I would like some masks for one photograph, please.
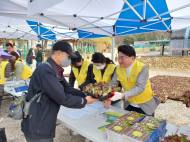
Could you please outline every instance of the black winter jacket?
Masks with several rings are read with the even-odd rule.
[[[55,137],[55,132],[57,116],[59,110],[61,105],[71,108],[83,108],[86,104],[87,102],[85,98],[81,97],[83,93],[69,86],[69,85],[65,79],[66,78],[62,78],[60,81],[57,77],[55,69],[55,63],[50,57],[47,61],[49,62],[51,66],[45,63],[38,66],[36,70],[34,72],[32,76],[30,81],[28,94],[26,99],[29,100],[37,93],[41,92],[42,94],[40,100],[40,102],[34,101],[31,105],[29,113],[29,116],[25,119],[23,119],[21,124],[22,130],[26,137],[36,139],[51,138]]]

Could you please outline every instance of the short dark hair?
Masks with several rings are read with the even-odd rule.
[[[71,64],[74,65],[79,62],[81,62],[83,58],[82,57],[78,51],[76,51],[74,52],[77,57],[71,58]]]
[[[118,52],[121,52],[127,56],[131,57],[135,57],[136,59],[136,54],[135,50],[132,46],[128,45],[120,45],[118,48]]]
[[[6,47],[10,46],[13,47],[13,44],[11,43],[6,43],[5,47],[6,45]]]
[[[42,45],[41,44],[37,44],[36,47],[42,48]]]
[[[16,59],[16,61],[19,57],[18,53],[17,53],[14,51],[13,51],[9,54],[15,57]]]
[[[99,52],[95,52],[92,56],[91,62],[92,61],[94,63],[106,63],[106,59],[104,55],[103,54]]]

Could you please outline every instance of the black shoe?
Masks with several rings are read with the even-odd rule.
[[[5,133],[5,128],[0,128],[0,142],[7,142],[6,134]]]

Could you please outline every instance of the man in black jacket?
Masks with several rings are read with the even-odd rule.
[[[61,105],[71,108],[83,108],[87,104],[95,102],[96,100],[89,96],[85,97],[81,97],[82,92],[78,91],[73,88],[69,86],[63,75],[63,71],[62,67],[70,66],[70,57],[75,56],[69,43],[63,41],[59,41],[54,44],[52,49],[52,53],[51,57],[47,61],[47,63],[42,64],[37,67],[32,76],[30,81],[28,94],[26,99],[29,100],[36,94],[41,92],[43,94],[32,103],[30,108],[28,117],[23,119],[21,126],[24,134],[26,138],[27,142],[53,142],[53,138],[55,137],[55,131],[57,116],[59,110]]]

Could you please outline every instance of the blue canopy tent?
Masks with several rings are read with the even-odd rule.
[[[171,31],[172,27],[171,26],[172,18],[170,14],[171,11],[168,9],[167,0],[161,0],[157,1],[153,0],[114,0],[111,2],[108,0],[102,0],[101,2],[93,1],[89,1],[85,0],[78,2],[74,0],[67,1],[59,0],[51,1],[51,5],[49,4],[46,5],[42,0],[35,0],[30,2],[28,8],[29,17],[34,19],[45,20],[50,23],[53,23],[57,25],[63,25],[76,32],[79,32],[78,38],[95,38],[108,36],[109,37],[120,36],[124,36],[132,34],[138,34],[147,32],[162,31]],[[86,32],[93,33],[88,36],[84,36]],[[39,8],[35,6],[41,4],[45,4]],[[112,58],[114,53],[112,50]],[[177,10],[173,9],[174,13]],[[113,40],[113,47],[114,45],[114,38]],[[180,6],[183,8],[183,5]],[[83,31],[83,34],[80,33]],[[80,36],[83,35],[83,37]]]
[[[125,3],[119,16],[114,26],[115,30],[115,35],[117,36],[133,34],[137,34],[141,33],[159,31],[171,31],[171,23],[172,17],[171,17],[165,0],[161,0],[157,1],[153,0],[143,0],[145,1],[139,0],[125,0]]]
[[[56,26],[60,26],[65,27],[73,32],[78,32],[78,30],[93,33],[94,36],[91,34],[90,38],[97,37],[102,37],[99,35],[110,36],[118,36],[148,32],[157,31],[170,31],[176,28],[181,28],[190,24],[189,16],[190,4],[189,0],[151,0],[112,0],[110,3],[110,0],[103,0],[99,1],[87,0],[78,1],[74,0],[45,0],[34,0],[30,1],[26,0],[2,0],[0,10],[0,15],[12,16],[20,18],[31,19],[38,22],[47,23]],[[182,22],[179,21],[180,17]],[[81,38],[80,36],[77,37]]]
[[[31,28],[37,35],[39,40],[56,40],[56,34],[49,29],[43,26],[44,25],[39,22],[31,21],[28,20],[26,21]]]
[[[58,26],[67,27],[68,32],[55,31],[54,27],[52,30],[58,36],[65,36],[71,37],[74,35],[75,38],[88,38],[103,37],[107,36],[111,37],[118,36],[124,36],[132,34],[136,34],[148,32],[161,31],[170,31],[176,28],[180,28],[185,26],[190,25],[189,18],[190,3],[189,0],[136,0],[112,0],[110,3],[110,0],[92,1],[94,0],[83,0],[79,1],[73,0],[45,0],[33,0],[28,2],[28,0],[18,0],[13,2],[22,7],[22,11],[26,10],[25,14],[15,13],[19,18],[24,16],[33,20]],[[12,17],[13,13],[3,13]],[[83,34],[83,37],[79,36]],[[183,22],[178,21],[179,19]]]
[[[41,40],[51,40],[68,39],[75,39],[92,38],[98,38],[105,37],[105,35],[101,35],[90,32],[89,32],[82,30],[67,30],[66,28],[62,27],[55,26],[39,23],[41,22],[31,21],[27,20],[28,25],[29,25],[34,32],[38,35],[38,39]]]
[[[29,17],[42,21],[47,20],[45,21],[49,23],[53,23],[56,25],[64,26],[76,31],[79,30],[95,33],[99,35],[110,36],[120,36],[132,34],[137,34],[146,32],[161,31],[171,31],[171,24],[172,18],[170,14],[166,0],[161,0],[157,1],[153,0],[113,0],[111,4],[109,0],[102,0],[101,3],[96,1],[89,1],[85,0],[78,2],[74,0],[68,1],[59,0],[51,1],[51,5],[43,3],[43,0],[35,0],[30,2],[28,7]],[[40,7],[36,7],[37,4],[45,4]],[[99,9],[96,11],[95,13],[95,9]],[[91,35],[90,38],[94,38]],[[72,6],[68,6],[72,4]]]

